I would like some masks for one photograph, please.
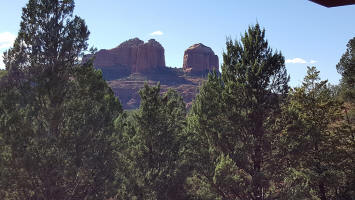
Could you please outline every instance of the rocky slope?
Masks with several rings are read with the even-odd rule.
[[[146,83],[152,86],[156,85],[159,81],[162,94],[170,88],[177,90],[182,96],[188,109],[191,105],[198,91],[199,86],[205,81],[206,77],[196,76],[189,76],[183,73],[180,68],[177,73],[175,69],[171,69],[167,72],[151,75],[145,75],[136,73],[132,74],[128,77],[120,79],[108,81],[109,86],[112,88],[115,94],[119,98],[124,109],[135,109],[139,107],[140,101],[138,92],[144,85]],[[161,77],[162,73],[166,76]]]

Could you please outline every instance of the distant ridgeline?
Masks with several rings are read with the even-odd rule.
[[[208,73],[213,70],[219,72],[219,66],[218,57],[211,48],[200,43],[190,46],[184,53],[183,64],[183,68],[170,68],[165,65],[165,58],[163,46],[155,40],[151,39],[146,43],[138,38],[133,38],[122,43],[116,47],[108,50],[103,49],[94,54],[94,63],[94,67],[102,70],[103,76],[120,100],[125,109],[136,109],[139,105],[139,97],[138,93],[139,89],[143,87],[145,81],[152,85],[160,81],[162,92],[166,92],[169,87],[175,89],[181,93],[188,107],[196,95],[198,87],[206,77]],[[93,56],[93,55],[87,55],[82,59],[85,61]]]

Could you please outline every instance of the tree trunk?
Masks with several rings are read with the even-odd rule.
[[[319,184],[320,198],[322,200],[326,200],[327,199],[326,196],[325,188],[323,182],[322,182],[320,183]]]
[[[262,187],[259,179],[261,178],[259,177],[258,177],[261,170],[261,149],[259,143],[255,148],[255,155],[254,166],[253,187],[253,191],[255,198],[255,200],[262,200]],[[254,180],[257,179],[256,181]]]
[[[261,142],[263,134],[261,119],[259,123],[257,123],[257,127],[255,136],[256,140],[256,143],[254,147],[254,162],[253,189],[254,196],[255,200],[263,200],[262,187],[261,181],[259,176],[260,176],[262,161],[263,160],[262,156],[262,147]],[[256,178],[257,180],[254,179]]]

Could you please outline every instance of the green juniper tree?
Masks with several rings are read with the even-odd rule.
[[[339,62],[336,67],[338,71],[342,76],[341,80],[341,84],[343,92],[344,99],[348,101],[354,102],[355,96],[355,37],[348,42],[346,51],[342,56]]]
[[[120,160],[125,161],[119,166],[124,166],[125,176],[120,178],[122,182],[122,187],[117,195],[119,199],[156,199],[160,200],[171,199],[181,199],[183,195],[180,190],[184,180],[183,174],[179,167],[179,152],[180,146],[184,143],[181,139],[181,133],[185,126],[185,119],[186,115],[185,106],[181,96],[175,91],[171,90],[167,91],[164,95],[160,95],[160,85],[153,87],[149,87],[146,83],[139,93],[141,98],[140,107],[138,111],[128,114],[126,117],[122,116],[116,120],[116,126],[118,131],[123,133],[121,141],[121,148],[118,153],[121,158]]]
[[[288,90],[288,77],[284,63],[284,57],[279,53],[271,50],[265,37],[265,31],[258,25],[249,27],[248,31],[243,35],[240,42],[228,39],[226,43],[227,50],[223,55],[222,74],[219,78],[217,74],[210,75],[208,80],[202,87],[192,107],[192,111],[189,116],[188,123],[189,141],[199,147],[189,153],[194,159],[196,172],[191,181],[204,182],[211,191],[222,199],[253,199],[257,200],[270,198],[271,193],[273,174],[274,170],[271,162],[273,154],[273,142],[276,131],[275,122],[280,112],[280,103],[286,95]],[[199,193],[201,191],[192,191]]]
[[[320,81],[319,74],[315,67],[308,67],[307,75],[304,79],[303,83],[301,87],[297,87],[290,92],[289,100],[284,109],[284,118],[282,122],[287,125],[281,137],[280,142],[281,152],[285,154],[283,164],[286,169],[284,177],[281,181],[283,190],[282,199],[352,199],[351,195],[354,195],[354,190],[349,190],[351,185],[354,186],[354,170],[353,168],[355,159],[354,154],[355,141],[348,129],[343,126],[343,115],[341,103],[337,101],[326,81]]]
[[[345,123],[347,128],[350,132],[354,132],[355,128],[355,37],[348,42],[346,52],[342,56],[339,62],[336,67],[338,71],[342,76],[340,83],[340,95],[344,101],[344,113]],[[355,138],[355,134],[354,135]]]
[[[4,59],[6,67],[8,73],[1,79],[0,96],[0,162],[0,199],[102,199],[112,196],[114,171],[111,138],[113,127],[113,121],[122,110],[118,101],[111,90],[102,78],[102,74],[94,69],[91,62],[80,64],[79,58],[87,47],[89,32],[83,19],[73,15],[74,0],[29,0],[23,11],[19,34],[12,48],[5,53]]]
[[[336,67],[338,71],[342,76],[340,83],[341,96],[344,101],[343,108],[344,113],[343,122],[343,131],[347,132],[352,135],[353,141],[355,140],[355,100],[355,41],[355,37],[348,41],[346,52],[342,56],[339,62]],[[355,188],[355,174],[353,169],[352,175],[348,174],[348,182],[347,186],[343,191],[344,196],[355,196],[355,192],[353,188]],[[355,147],[353,146],[352,150],[354,151]]]
[[[193,170],[192,174],[187,180],[186,188],[190,195],[197,199],[220,199],[221,196],[226,198],[228,197],[216,182],[214,177],[217,160],[220,154],[217,152],[216,145],[216,139],[223,136],[220,134],[228,130],[228,125],[231,125],[224,114],[224,105],[222,101],[223,82],[217,74],[216,72],[212,74],[209,74],[208,79],[201,87],[192,107],[187,119],[186,135],[187,141],[183,150],[182,150],[184,158]],[[232,175],[224,173],[225,179],[219,182],[225,181],[225,184],[235,184],[234,182],[226,181],[226,179],[233,180],[233,172]]]

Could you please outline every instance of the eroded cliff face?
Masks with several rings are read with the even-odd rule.
[[[190,46],[184,53],[183,68],[185,72],[190,73],[202,73],[212,71],[214,70],[219,71],[219,67],[218,56],[214,54],[213,50],[211,48],[204,45],[200,43]]]
[[[151,39],[146,43],[139,45],[137,51],[137,56],[135,65],[133,65],[132,72],[140,73],[145,72],[146,72],[152,69],[161,68],[165,67],[165,60],[164,49],[160,43],[153,39]]]
[[[132,73],[141,73],[146,72],[152,69],[160,68],[165,67],[165,60],[164,49],[159,42],[152,39],[145,43],[141,40],[136,38],[125,41],[115,48],[108,50],[102,50],[98,51],[95,55],[94,66],[103,70],[114,67],[118,69],[124,69],[128,70]]]

